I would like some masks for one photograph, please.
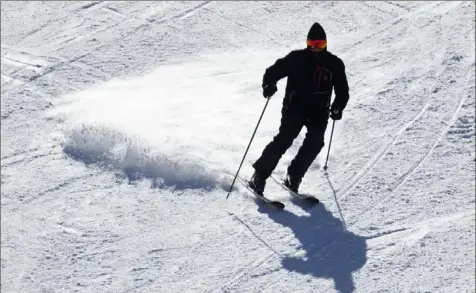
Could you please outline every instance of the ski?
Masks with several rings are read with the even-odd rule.
[[[284,186],[283,180],[281,180],[277,179],[274,175],[269,176],[277,183],[282,187],[288,191],[295,197],[299,199],[304,200],[311,203],[319,203],[319,199],[318,199],[315,197],[294,192],[285,185]]]
[[[256,197],[269,204],[279,209],[283,209],[285,206],[282,202],[269,199],[264,196],[257,193],[248,185],[248,180],[245,180],[239,177],[237,177],[238,181],[239,181]]]

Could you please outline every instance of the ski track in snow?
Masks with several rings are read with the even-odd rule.
[[[455,111],[453,112],[447,127],[442,131],[441,135],[437,138],[435,142],[424,156],[412,167],[410,169],[404,176],[400,178],[396,185],[393,187],[391,191],[376,203],[372,205],[372,207],[364,211],[357,216],[360,217],[383,202],[390,196],[395,193],[398,188],[407,181],[407,180],[423,163],[433,151],[437,145],[439,145],[443,137],[447,134],[449,130],[454,124],[457,118],[461,108],[463,104],[468,96],[468,93],[470,89],[469,84],[471,75],[471,71],[469,69],[466,75],[466,84],[464,93],[460,94],[461,98]]]
[[[475,15],[473,2],[272,2],[149,2],[93,1],[86,2],[2,3],[2,151],[2,292],[349,292],[473,292],[474,274],[474,123]],[[327,31],[331,50],[345,61],[352,95],[342,121],[337,123],[327,176],[320,174],[327,150],[326,146],[303,181],[302,189],[322,200],[315,208],[290,198],[284,190],[269,180],[265,194],[286,203],[285,211],[274,211],[248,194],[238,181],[228,201],[224,199],[263,105],[259,87],[264,69],[290,50],[303,47],[302,41],[313,21],[320,21]],[[251,165],[278,129],[284,84],[281,80],[239,174],[249,177]],[[282,174],[304,137],[302,132],[280,163],[275,173]]]
[[[421,117],[428,108],[432,101],[432,96],[429,96],[422,108],[420,112],[406,124],[393,135],[393,140],[373,157],[369,162],[368,165],[363,168],[360,175],[354,176],[356,177],[349,186],[342,191],[340,189],[339,192],[344,195],[340,199],[344,199],[354,187],[358,184],[368,175],[395,144],[405,132],[414,123]],[[405,15],[391,21],[391,24],[380,31],[374,33],[367,38],[373,38],[377,36],[382,34],[387,33],[391,26],[403,19],[410,17],[410,15]],[[354,46],[365,42],[360,40],[359,42],[352,45]],[[421,12],[420,11],[416,11],[410,14],[412,15],[416,14]],[[437,76],[438,78],[444,69],[441,69]],[[442,4],[440,3],[436,3],[435,6],[436,7]],[[446,47],[444,47],[442,51],[445,51]]]

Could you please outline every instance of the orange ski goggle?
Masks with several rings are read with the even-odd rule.
[[[306,41],[308,47],[314,48],[323,49],[327,47],[327,41],[325,40],[309,40],[308,38],[307,43]]]

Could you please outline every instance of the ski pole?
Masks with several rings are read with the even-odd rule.
[[[229,191],[226,198],[228,199],[240,170],[242,166],[248,151],[250,147],[257,130],[261,120],[264,114],[270,99],[268,97],[265,105],[262,111],[261,115],[255,128],[252,136],[244,155],[240,164],[237,172],[234,178]]]
[[[328,152],[325,165],[323,169],[325,170],[323,171],[326,171],[328,167],[327,168],[327,164],[329,156],[331,145],[334,129],[335,124],[335,120],[334,119],[333,123],[330,139],[329,145]]]

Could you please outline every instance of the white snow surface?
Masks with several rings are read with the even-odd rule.
[[[380,1],[331,2],[93,1],[1,1],[1,292],[326,292],[413,292],[475,292],[475,1],[424,2]],[[286,204],[281,212],[255,200],[238,181],[227,200],[226,196],[266,101],[260,93],[263,70],[291,50],[303,48],[308,29],[317,20],[327,30],[329,50],[345,61],[350,88],[350,100],[341,121],[336,122],[327,171],[323,172],[332,121],[326,135],[326,145],[303,180],[301,191],[318,197],[322,203],[311,207],[295,200],[270,179],[265,194]],[[239,175],[250,177],[253,163],[278,130],[285,79],[278,83],[278,92],[270,101]],[[276,168],[276,176],[282,176],[303,140],[304,129]]]

